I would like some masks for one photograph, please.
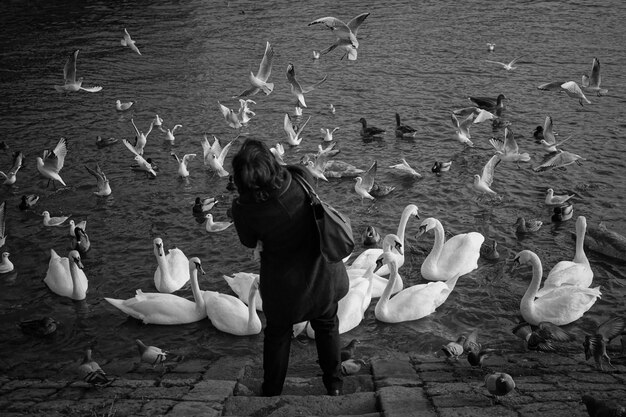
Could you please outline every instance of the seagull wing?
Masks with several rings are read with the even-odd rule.
[[[194,154],[185,154],[182,161],[185,165],[186,166],[188,166],[189,162],[193,160],[196,156],[195,152]]]
[[[305,122],[297,128],[297,130],[296,135],[299,136],[303,130],[306,125],[307,125],[311,118],[311,116],[309,116]]]
[[[601,81],[600,67],[600,63],[598,59],[594,57],[592,64],[592,68],[591,75],[589,81],[589,87],[600,87]]]
[[[338,19],[330,16],[317,19],[307,25],[310,26],[316,24],[324,24],[328,28],[340,39],[349,40],[352,42],[355,37],[350,28],[345,23]]]
[[[265,82],[267,81],[271,73],[273,61],[274,51],[270,43],[266,42],[266,47],[263,58],[260,64],[259,69],[256,75],[256,77]]]
[[[292,138],[296,136],[296,133],[293,127],[293,124],[290,117],[288,113],[285,113],[284,122],[284,129],[287,134]]]
[[[350,20],[347,25],[351,32],[356,36],[359,27],[363,22],[370,14],[368,11],[367,13],[363,13]]]
[[[495,168],[501,161],[499,155],[495,153],[486,164],[483,169],[482,173],[481,178],[488,186],[491,186],[493,180]]]
[[[45,168],[53,171],[58,173],[62,169],[67,152],[66,140],[65,138],[61,138],[55,147],[52,152],[44,151],[44,164]]]
[[[68,82],[75,83],[76,81],[76,63],[79,50],[77,50],[72,54],[71,54],[67,61],[64,68],[64,78],[67,84]]]
[[[225,158],[228,153],[231,146],[234,141],[234,140],[225,145],[221,150],[220,153],[216,155],[217,160],[221,166],[223,166]]]
[[[505,63],[496,61],[486,60],[485,60],[486,62],[498,64],[504,67],[508,66]]]
[[[17,151],[19,152],[14,152],[13,157],[13,164],[9,172],[9,174],[16,174],[22,166],[24,155],[21,151]]]
[[[139,156],[139,154],[131,143],[126,139],[122,139],[122,141],[127,148],[136,156]]]
[[[514,137],[514,132],[507,127],[505,129],[504,152],[506,154],[518,154],[519,152],[519,147]]]
[[[307,93],[313,90],[319,86],[326,81],[327,77],[327,75],[323,75],[325,76],[319,81],[315,83],[302,88],[301,88],[303,93]]]
[[[563,83],[563,81],[558,81],[554,82],[551,82],[542,84],[537,87],[539,90],[550,91],[562,91],[561,86]]]
[[[377,161],[374,161],[374,162],[370,167],[365,173],[361,174],[362,182],[361,184],[364,189],[368,192],[372,190],[375,180],[375,178],[377,170]]]
[[[492,146],[494,147],[497,152],[501,152],[504,153],[505,148],[503,140],[495,137],[492,137],[489,141]]]
[[[556,139],[554,134],[553,131],[553,121],[551,116],[546,116],[546,118],[544,122],[543,131],[544,140],[550,145],[554,145],[556,143]]]

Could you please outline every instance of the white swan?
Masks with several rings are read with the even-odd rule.
[[[370,266],[376,263],[376,260],[383,254],[383,249],[377,248],[370,248],[358,255],[349,268],[367,269]],[[405,231],[409,218],[413,216],[419,219],[418,207],[413,204],[409,204],[403,210],[396,234],[400,239],[401,243],[404,244]],[[389,270],[388,266],[384,265],[382,267],[375,271],[377,275],[383,276],[389,274]],[[402,254],[398,260],[397,265],[399,269],[404,263],[404,255]]]
[[[253,273],[239,272],[233,274],[233,276],[224,275],[223,277],[230,287],[240,300],[247,304],[248,302],[248,297],[250,289],[254,282],[254,281],[259,279],[259,274]],[[258,311],[263,311],[262,300],[259,292],[257,290],[255,297],[255,306]]]
[[[238,298],[234,296],[213,291],[205,291],[203,295],[206,308],[207,315],[214,327],[221,331],[235,335],[242,336],[259,334],[262,328],[262,324],[255,307],[255,298],[259,285],[259,281],[257,278],[251,286],[248,298],[248,305]]]
[[[88,287],[88,281],[86,275],[82,270],[83,266],[79,252],[75,250],[70,251],[67,257],[61,257],[51,248],[51,256],[46,276],[43,280],[49,288],[55,293],[62,296],[71,298],[74,300],[85,300]]]
[[[480,248],[484,240],[484,236],[477,232],[472,232],[456,235],[444,242],[445,237],[443,227],[439,220],[432,218],[427,218],[422,222],[417,237],[432,229],[435,229],[435,238],[432,250],[424,261],[421,267],[421,274],[424,279],[435,281],[446,281],[458,274],[464,275],[478,268],[477,262],[480,256]]]
[[[107,298],[105,300],[123,312],[137,319],[142,320],[144,324],[151,324],[172,325],[192,323],[202,320],[206,317],[206,310],[203,297],[198,282],[198,269],[204,275],[200,259],[196,257],[189,258],[188,266],[191,277],[191,285],[194,301],[178,296],[172,294],[156,293],[143,293],[140,289],[136,291],[135,297],[126,300]]]
[[[154,248],[154,254],[156,258],[158,266],[154,274],[154,281],[156,289],[160,292],[165,293],[171,293],[178,290],[184,286],[190,280],[189,260],[179,248],[169,249],[167,256],[164,251],[164,247],[162,239],[157,237],[153,240]]]
[[[537,292],[537,298],[556,287],[564,285],[570,285],[587,288],[591,285],[594,274],[584,251],[584,241],[587,224],[585,216],[578,216],[576,224],[576,250],[575,255],[572,261],[561,261],[555,264],[548,274],[542,288]]]
[[[593,306],[597,299],[601,297],[600,287],[592,288],[582,288],[569,285],[557,287],[541,296],[537,296],[542,277],[542,265],[540,259],[533,251],[523,250],[516,255],[514,262],[521,264],[531,264],[533,269],[532,280],[520,303],[520,311],[524,320],[532,325],[537,325],[543,321],[547,321],[558,326],[562,326],[576,321]]]
[[[460,274],[457,274],[446,282],[431,282],[409,287],[399,292],[390,299],[392,285],[394,281],[399,278],[398,269],[396,264],[397,260],[388,250],[382,254],[382,261],[386,264],[390,266],[391,271],[388,285],[385,291],[377,303],[375,309],[375,316],[377,320],[389,323],[395,323],[420,319],[433,313],[439,306],[445,302],[455,286]],[[394,235],[387,235],[392,237],[399,239]]]

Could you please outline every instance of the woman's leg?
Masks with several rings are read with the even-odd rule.
[[[343,385],[343,380],[341,372],[340,339],[338,328],[338,322],[337,313],[338,303],[333,303],[327,311],[321,316],[310,321],[312,327],[315,332],[315,338],[319,361],[320,366],[323,372],[323,381],[327,390],[330,395],[336,395],[341,393]]]
[[[266,327],[264,331],[263,365],[264,373],[264,381],[262,385],[262,396],[272,396],[281,395],[287,372],[290,352],[292,329],[292,325],[277,324],[267,321]]]

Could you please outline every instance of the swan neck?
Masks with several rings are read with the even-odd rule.
[[[389,263],[388,266],[390,270],[390,275],[386,286],[381,295],[379,302],[382,308],[385,308],[387,303],[390,299],[391,293],[397,279],[398,275],[398,270],[395,264],[392,267],[392,263]]]
[[[579,226],[581,227],[577,227],[576,242],[576,249],[575,256],[572,262],[579,263],[587,263],[588,261],[586,255],[584,251],[584,240],[586,231],[586,227],[583,225]]]
[[[533,254],[531,258],[532,271],[533,273],[531,282],[528,287],[522,299],[522,303],[527,303],[532,306],[535,296],[539,289],[543,273],[541,261],[537,255]]]
[[[80,294],[83,289],[80,281],[78,277],[78,268],[76,264],[73,260],[68,257],[69,266],[70,274],[72,282],[72,298],[77,300],[81,298]]]
[[[442,251],[444,243],[444,230],[442,224],[437,219],[434,229],[434,234],[435,234],[433,247],[431,251],[434,259],[438,259]]]
[[[406,207],[402,214],[400,222],[396,233],[402,243],[404,244],[405,235],[405,231],[410,215],[411,209]]]
[[[205,309],[205,304],[204,299],[201,292],[198,281],[198,272],[194,265],[193,269],[190,267],[191,283],[191,288],[195,303],[197,309]]]

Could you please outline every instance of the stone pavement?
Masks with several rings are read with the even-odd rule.
[[[407,353],[391,353],[383,357],[374,356],[362,357],[369,363],[354,375],[346,377],[343,396],[331,397],[326,395],[314,359],[292,363],[282,396],[269,398],[258,397],[261,381],[261,366],[259,358],[224,357],[212,360],[196,359],[183,360],[166,368],[154,368],[131,359],[99,362],[112,381],[107,387],[93,387],[77,379],[74,370],[78,363],[59,364],[29,371],[18,363],[9,368],[4,361],[0,367],[0,416],[167,416],[174,417],[255,416],[385,416],[389,417],[412,416],[430,417],[493,416],[515,417],[536,416],[567,417],[588,416],[580,396],[587,393],[626,405],[626,361],[612,353],[615,369],[596,370],[592,360],[586,362],[582,353],[564,355],[533,352],[501,352],[486,358],[483,368],[472,368],[464,357],[457,360]],[[485,376],[495,371],[506,372],[516,381],[516,389],[500,399],[493,398],[483,385]]]

